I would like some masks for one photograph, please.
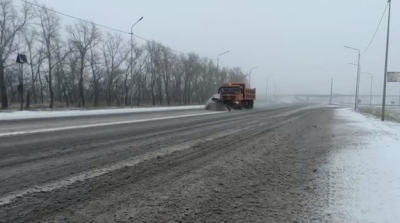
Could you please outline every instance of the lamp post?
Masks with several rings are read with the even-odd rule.
[[[217,55],[217,74],[219,70],[219,57],[222,55],[229,53],[231,51],[228,51],[221,53]]]
[[[387,32],[386,51],[385,61],[384,76],[383,96],[382,105],[382,121],[386,120],[385,119],[385,113],[386,95],[387,75],[388,59],[389,45],[390,27],[391,9],[391,0],[388,0],[389,7],[388,14],[388,21]]]
[[[249,86],[251,86],[251,78],[252,70],[256,69],[259,67],[257,66],[252,68],[251,67],[249,74]]]
[[[268,104],[268,90],[269,78],[275,76],[273,75],[269,75],[271,76],[267,76],[266,85],[266,101]]]
[[[19,80],[18,91],[20,91],[20,109],[22,112],[23,108],[23,102],[24,104],[23,95],[23,90],[24,86],[23,81],[23,64],[26,63],[27,63],[27,59],[26,55],[22,54],[18,54],[17,56],[16,63],[18,63],[19,67],[19,73],[20,71]]]
[[[327,76],[331,77],[331,82],[330,97],[330,103],[328,104],[332,104],[332,100],[333,88],[333,81],[334,79],[332,75],[327,75]]]
[[[369,75],[371,79],[370,86],[370,107],[372,107],[372,96],[373,80],[373,74],[365,72],[362,72],[362,69],[360,65],[360,72],[361,74],[365,74]],[[348,63],[351,65],[353,65],[357,66],[359,65],[352,63]]]
[[[144,17],[142,16],[138,21],[131,26],[131,34],[130,32],[131,38],[131,57],[130,61],[131,65],[131,74],[133,77],[133,50],[134,46],[133,39],[133,30],[134,26],[140,22]],[[132,105],[133,96],[133,89],[131,89],[131,98],[130,103],[132,107],[133,103]],[[124,101],[127,102],[127,101],[128,100]]]
[[[347,46],[344,46],[344,47],[349,49],[358,51],[358,62],[357,66],[358,66],[357,72],[356,85],[355,104],[355,108],[353,109],[357,110],[358,104],[358,93],[359,87],[360,71],[360,51],[359,49]]]
[[[371,80],[370,81],[370,107],[372,107],[372,96],[373,82],[373,74],[368,73],[364,72],[362,72],[362,74],[366,74],[369,75]]]

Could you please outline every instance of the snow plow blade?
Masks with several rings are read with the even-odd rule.
[[[223,101],[217,98],[213,98],[207,102],[205,106],[205,109],[209,110],[220,111],[224,111],[229,110],[230,112],[230,107],[223,103]]]

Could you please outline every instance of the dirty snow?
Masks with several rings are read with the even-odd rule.
[[[400,222],[400,125],[396,123],[384,122],[380,122],[379,120],[356,113],[347,108],[342,109],[336,109],[336,118],[345,122],[334,127],[334,132],[338,133],[338,139],[341,135],[345,140],[345,144],[339,146],[337,150],[332,153],[325,167],[326,177],[329,187],[329,207],[326,211],[328,215],[333,217],[333,222]]]
[[[196,105],[192,106],[183,106],[161,107],[139,108],[108,109],[84,110],[75,110],[53,111],[24,111],[2,112],[0,114],[0,120],[14,120],[25,119],[48,118],[63,117],[84,116],[113,114],[137,113],[144,112],[168,111],[179,110],[203,109],[205,105]]]

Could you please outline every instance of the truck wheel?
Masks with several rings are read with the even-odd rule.
[[[244,108],[247,109],[249,108],[249,104],[248,101],[244,101],[243,104],[244,104]]]

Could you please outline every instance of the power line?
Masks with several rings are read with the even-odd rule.
[[[40,5],[36,3],[29,2],[26,0],[19,0],[25,3],[33,6],[42,8],[63,16],[67,17],[80,21],[87,23],[93,24],[100,27],[111,30],[117,32],[123,33],[125,34],[132,35],[144,41],[148,42],[152,42],[152,41],[145,38],[132,33],[117,29],[107,26],[103,25],[90,21],[73,16],[68,14],[57,11],[53,9],[47,8],[46,6]],[[181,54],[185,54],[185,53],[175,50],[172,49],[168,47],[170,50]],[[158,44],[162,46],[162,44],[156,42],[156,44]]]
[[[367,47],[362,54],[365,54],[367,50],[368,50],[374,39],[379,29],[381,23],[383,19],[386,12],[387,8],[389,4],[390,3],[387,3],[385,9],[379,22],[378,27],[377,27],[373,36],[370,42]]]
[[[125,31],[119,30],[114,28],[99,24],[86,20],[70,15],[60,12],[54,10],[38,4],[29,2],[25,0],[20,0],[25,3],[33,6],[42,8],[50,11],[61,15],[64,16],[77,20],[87,23],[92,23],[96,25],[97,26],[107,29],[122,33],[131,35],[131,33]]]

